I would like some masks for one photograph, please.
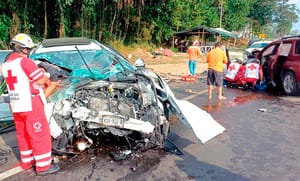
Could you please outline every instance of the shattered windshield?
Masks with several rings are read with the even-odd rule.
[[[111,48],[94,43],[87,45],[76,45],[45,47],[39,47],[29,56],[34,60],[42,61],[46,61],[50,63],[66,69],[71,71],[70,72],[68,79],[63,81],[64,87],[56,91],[50,98],[51,101],[58,101],[71,96],[74,92],[77,86],[83,84],[92,80],[107,80],[110,78],[116,79],[125,77],[134,72],[136,68],[132,65],[121,55]]]
[[[48,48],[42,48],[42,50],[38,50],[30,56],[35,60],[45,60],[60,67],[66,68],[72,71],[70,76],[73,78],[91,78],[97,80],[101,80],[106,79],[110,77],[120,77],[125,76],[127,72],[132,72],[135,68],[130,64],[121,56],[112,51],[109,51],[98,46],[92,48],[90,47],[83,47],[82,45],[77,47],[73,46],[56,47]]]

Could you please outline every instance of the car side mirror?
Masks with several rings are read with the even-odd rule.
[[[135,63],[134,65],[138,68],[145,68],[145,63],[143,59],[137,59],[136,58]]]

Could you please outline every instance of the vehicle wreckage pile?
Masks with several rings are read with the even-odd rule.
[[[84,153],[91,148],[96,148],[107,139],[123,140],[126,146],[122,148],[122,152],[130,153],[136,151],[144,150],[155,147],[172,147],[172,143],[167,140],[170,125],[170,115],[173,114],[183,123],[192,129],[199,140],[204,143],[219,134],[225,131],[225,128],[219,124],[206,112],[202,110],[195,105],[185,100],[178,100],[165,81],[157,74],[147,69],[135,67],[124,57],[110,47],[102,44],[95,40],[84,38],[59,38],[55,39],[45,39],[37,48],[33,50],[30,56],[36,63],[48,73],[52,81],[62,80],[62,85],[54,94],[50,96],[46,108],[46,112],[50,125],[50,129],[53,139],[53,150],[59,154],[79,154]],[[179,151],[172,151],[178,154]]]
[[[151,85],[137,79],[133,79],[129,82],[113,82],[101,81],[91,82],[81,86],[77,87],[72,97],[56,103],[53,109],[53,116],[62,129],[68,134],[65,135],[72,135],[69,140],[70,145],[65,148],[73,149],[71,145],[75,144],[78,151],[83,151],[93,145],[93,138],[101,135],[106,136],[110,135],[113,136],[124,137],[128,142],[128,149],[146,149],[155,146],[162,146],[167,136],[169,128],[169,123],[163,115],[161,108],[156,104],[152,103],[157,102],[153,93],[149,91],[144,91]],[[76,135],[76,139],[73,141],[73,135]]]

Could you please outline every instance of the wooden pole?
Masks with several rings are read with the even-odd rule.
[[[219,27],[222,28],[222,21],[223,11],[223,7],[224,3],[223,0],[220,0],[219,4],[220,12],[220,19],[219,24],[220,22]]]
[[[219,1],[220,14],[219,27],[222,28],[222,24],[223,10],[224,1],[222,0]],[[220,43],[221,39],[221,35],[219,32],[218,40]]]

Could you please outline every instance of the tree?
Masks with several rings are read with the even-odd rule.
[[[276,9],[276,5],[278,1],[279,0],[270,0],[266,1],[256,0],[252,0],[250,1],[252,5],[250,9],[250,12],[248,16],[249,19],[252,24],[252,29],[254,34],[258,34],[264,32],[264,30],[268,27],[272,25],[272,21],[274,16],[274,13]]]
[[[224,25],[228,30],[235,31],[241,30],[243,28],[248,24],[248,20],[247,16],[250,12],[252,2],[248,0],[238,0],[240,1],[234,0],[227,0],[224,7],[225,8],[224,17],[224,21],[223,19]]]
[[[66,22],[65,18],[65,14],[70,8],[73,2],[73,0],[57,0],[58,5],[59,9],[59,15],[60,15],[58,37],[65,37],[66,35],[65,28],[66,28],[65,26]]]
[[[293,22],[297,21],[297,15],[298,11],[295,6],[287,3],[287,0],[270,0],[266,1],[256,0],[76,0],[45,0],[41,1],[31,0],[2,0],[0,3],[0,36],[1,46],[6,45],[11,37],[20,32],[29,33],[35,39],[49,38],[70,36],[82,36],[95,39],[106,42],[134,43],[147,42],[145,43],[161,44],[166,42],[173,38],[173,33],[177,31],[188,29],[196,26],[219,27],[221,22],[223,28],[230,30],[240,30],[250,25],[253,29],[255,33],[260,33],[269,29],[280,34],[288,34]],[[220,17],[220,2],[222,2],[222,9],[224,13]]]
[[[283,0],[282,0],[280,1],[279,1],[276,7],[276,11],[274,16],[273,23],[275,26],[275,32],[281,37],[285,35],[289,34],[292,28],[292,23],[296,23],[298,20],[297,12],[298,14],[299,12],[295,4],[288,4],[287,1]]]

